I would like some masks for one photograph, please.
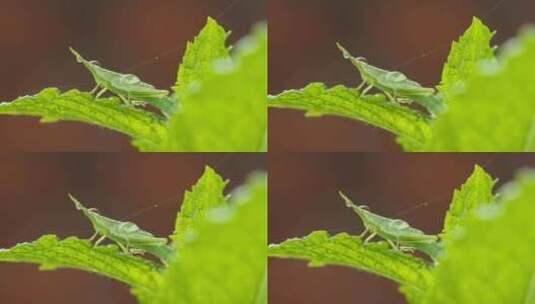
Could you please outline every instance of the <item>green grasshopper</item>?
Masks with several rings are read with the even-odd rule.
[[[368,210],[366,206],[359,206],[355,204],[346,196],[342,192],[338,192],[344,200],[347,207],[352,208],[361,219],[365,227],[364,231],[360,236],[361,238],[369,234],[364,242],[365,244],[372,240],[374,237],[379,236],[384,239],[396,250],[412,252],[415,248],[429,255],[435,260],[442,253],[442,247],[438,242],[438,237],[434,235],[428,235],[421,231],[412,227],[405,221],[398,219],[391,219],[375,214]]]
[[[93,241],[100,235],[100,237],[93,245],[97,246],[107,238],[113,241],[122,249],[124,253],[131,254],[143,254],[147,252],[159,258],[166,265],[173,254],[173,248],[167,244],[168,240],[165,238],[159,238],[154,236],[150,233],[139,228],[136,224],[129,222],[122,222],[101,215],[94,209],[90,209],[83,206],[76,198],[69,194],[69,196],[77,209],[82,211],[92,224],[95,231],[93,236],[88,240]]]
[[[358,88],[360,91],[367,83],[368,85],[362,92],[362,96],[374,87],[381,90],[392,102],[415,102],[423,106],[429,111],[432,116],[443,111],[445,106],[441,98],[435,94],[435,89],[423,87],[418,83],[409,79],[403,73],[395,71],[389,71],[367,64],[364,57],[353,57],[344,47],[337,43],[338,48],[342,51],[344,58],[350,60],[360,73],[363,81]]]
[[[164,90],[160,90],[149,84],[141,81],[137,76],[130,74],[122,74],[100,67],[96,61],[89,61],[85,59],[76,51],[72,48],[69,48],[76,58],[78,62],[84,65],[91,73],[96,83],[95,87],[90,94],[96,94],[97,99],[103,95],[106,91],[110,91],[122,99],[125,104],[130,105],[144,105],[146,102],[158,108],[164,115],[168,117],[174,112],[176,103],[175,99],[168,97],[170,91]]]

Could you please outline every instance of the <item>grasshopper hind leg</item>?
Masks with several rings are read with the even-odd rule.
[[[121,95],[118,95],[119,97],[124,103],[125,104],[129,106],[133,105],[132,104],[129,99],[128,99],[125,97]]]
[[[399,101],[389,93],[385,91],[384,93],[388,98],[390,101],[395,103]]]
[[[123,252],[123,253],[127,254],[131,254],[130,253],[129,248],[124,245],[118,242],[116,242]]]
[[[405,252],[414,253],[415,249],[414,251],[414,248],[406,246],[400,246],[399,249],[400,251]]]
[[[400,251],[400,247],[395,243],[392,240],[386,239],[390,246],[395,250]]]
[[[138,101],[134,100],[130,102],[135,106],[143,106],[143,107],[147,105],[147,102],[142,101]]]

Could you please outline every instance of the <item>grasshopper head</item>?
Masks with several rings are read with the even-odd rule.
[[[342,53],[344,58],[347,59],[353,58],[352,57],[352,56],[341,44],[337,42],[336,44],[338,48]]]
[[[353,57],[341,44],[337,43],[336,44],[338,48],[339,48],[342,53],[344,58],[350,60],[354,62],[362,63],[366,63],[366,59],[363,57]]]
[[[77,210],[84,210],[85,208],[74,196],[69,193],[68,195],[72,202],[74,203]]]
[[[78,63],[83,63],[85,60],[78,52],[71,47],[69,47],[70,52],[75,56]]]
[[[346,207],[351,208],[355,210],[365,209],[369,209],[369,207],[365,205],[357,205],[352,202],[343,192],[339,191],[339,195],[342,197],[345,202]]]

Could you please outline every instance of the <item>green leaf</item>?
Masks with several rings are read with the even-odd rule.
[[[266,97],[267,93],[267,27],[263,25],[257,27],[254,33],[239,42],[232,60],[224,60],[216,61],[210,70],[205,73],[204,80],[199,83],[199,87],[191,89],[181,100],[180,109],[169,121],[167,140],[156,150],[169,151],[251,152],[260,150],[264,145],[267,123]]]
[[[229,50],[226,45],[226,41],[230,33],[222,27],[212,18],[208,18],[207,22],[205,26],[194,40],[193,42],[188,42],[185,53],[177,73],[177,80],[174,89],[180,97],[188,91],[189,87],[203,80],[211,72],[214,61],[221,59],[225,59],[229,57]]]
[[[271,96],[268,103],[270,107],[295,109],[306,111],[308,116],[315,116],[331,115],[340,116],[362,121],[389,131],[401,137],[403,141],[412,146],[419,147],[426,141],[429,136],[430,130],[427,119],[423,114],[387,100],[384,95],[373,95],[361,96],[359,90],[338,86],[329,89],[322,83],[313,83],[300,90],[288,90],[276,96]]]
[[[434,274],[435,283],[428,293],[425,303],[434,304],[458,304],[481,303],[506,304],[515,303],[535,303],[535,259],[533,254],[535,250],[535,222],[533,218],[535,211],[535,173],[531,171],[520,175],[514,183],[506,187],[499,198],[499,204],[489,205],[478,210],[463,227],[463,233],[458,235],[455,240],[446,243],[447,256],[437,267]]]
[[[75,237],[70,237],[60,241],[55,235],[44,235],[39,239],[31,243],[21,243],[9,249],[0,249],[0,261],[7,262],[23,262],[40,264],[42,270],[53,270],[60,267],[65,268],[72,268],[92,272],[112,278],[128,284],[136,288],[143,297],[154,296],[153,293],[160,279],[160,274],[157,267],[151,263],[141,258],[132,255],[128,255],[118,250],[117,246],[113,245],[94,247],[88,240],[81,240]]]
[[[269,256],[274,257],[300,259],[310,261],[311,266],[337,265],[351,267],[376,274],[393,280],[420,294],[425,291],[431,280],[430,266],[420,259],[392,249],[386,242],[379,242],[366,244],[358,237],[343,233],[331,236],[325,231],[316,231],[305,237],[289,239],[280,244],[269,246]]]
[[[48,88],[33,96],[26,96],[9,103],[0,103],[0,114],[9,115],[27,115],[41,117],[41,121],[47,123],[56,122],[60,120],[79,121],[97,125],[121,132],[134,138],[134,140],[153,144],[160,142],[165,134],[165,128],[161,120],[155,114],[124,105],[121,101],[116,98],[96,99],[88,93],[83,93],[76,90],[72,90],[62,94],[58,89],[52,88]]]
[[[224,189],[227,184],[212,168],[206,167],[203,175],[192,188],[192,190],[185,192],[180,211],[176,219],[175,227],[175,231],[172,237],[175,246],[180,247],[187,240],[195,237],[197,233],[197,229],[203,224],[207,213],[215,207],[221,207],[226,205],[227,201],[224,195]]]
[[[268,302],[268,270],[267,267],[264,273],[263,278],[258,289],[257,288],[256,297],[254,303],[257,304],[267,304]]]
[[[411,288],[410,286],[404,285],[399,288],[400,292],[404,295],[407,302],[407,303],[414,304],[424,304],[423,300],[424,293],[421,291],[417,289]]]
[[[449,109],[437,118],[433,125],[431,139],[421,151],[491,151],[495,152],[514,151],[535,151],[535,108],[533,104],[535,97],[535,72],[535,32],[532,28],[522,32],[518,38],[508,43],[503,53],[500,57],[499,64],[491,63],[483,64],[467,82],[463,92],[451,97],[448,102]]]
[[[489,28],[481,22],[478,18],[474,17],[471,25],[460,38],[458,42],[453,42],[447,62],[443,68],[441,85],[438,87],[441,93],[445,95],[447,99],[452,94],[463,86],[464,82],[476,71],[481,60],[494,59],[494,49],[489,45],[495,33],[491,32]]]
[[[205,225],[200,229],[197,238],[189,240],[180,250],[178,259],[171,263],[164,274],[164,281],[154,304],[169,304],[184,303],[193,304],[216,303],[220,304],[233,303],[266,303],[265,286],[267,230],[267,180],[265,175],[259,175],[250,179],[248,183],[232,193],[232,200],[230,206],[215,209],[207,216]]]
[[[462,186],[460,190],[455,190],[449,209],[447,212],[444,223],[444,228],[442,234],[442,238],[449,238],[451,234],[461,227],[465,219],[471,215],[476,209],[487,204],[491,204],[495,202],[495,198],[493,194],[493,189],[496,183],[496,181],[479,166],[476,165],[472,174]]]

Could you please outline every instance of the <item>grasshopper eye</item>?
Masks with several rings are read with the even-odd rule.
[[[93,212],[98,213],[99,213],[99,210],[96,208],[90,208],[86,210]]]
[[[407,77],[403,74],[399,72],[394,71],[386,74],[386,76],[385,76],[387,81],[396,82],[401,82],[407,80]]]

